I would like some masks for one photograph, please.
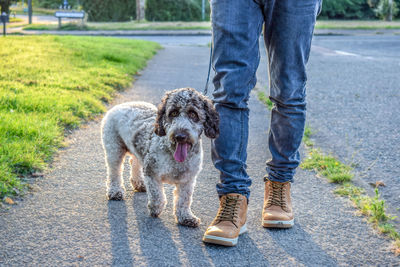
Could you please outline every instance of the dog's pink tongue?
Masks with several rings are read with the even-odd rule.
[[[179,162],[183,162],[187,156],[187,153],[189,148],[189,144],[185,143],[177,143],[176,149],[174,155],[174,159]]]

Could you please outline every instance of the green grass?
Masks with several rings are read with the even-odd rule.
[[[302,169],[314,170],[321,175],[326,177],[330,182],[335,183],[342,183],[351,181],[354,175],[351,173],[352,168],[344,164],[339,161],[334,157],[329,155],[325,155],[318,149],[312,148],[309,152],[309,157],[304,160],[301,164]]]
[[[393,251],[396,253],[400,253],[400,235],[397,231],[395,227],[389,222],[396,218],[387,214],[385,208],[385,201],[380,198],[379,192],[377,188],[375,190],[375,196],[371,197],[365,194],[365,190],[361,188],[355,186],[349,183],[344,183],[343,185],[335,190],[335,193],[339,195],[348,197],[360,211],[364,215],[368,218],[368,220],[380,233],[384,234],[393,240]]]
[[[20,18],[18,18],[10,17],[9,22],[10,23],[17,23],[25,21],[24,20]]]
[[[56,9],[47,9],[43,8],[33,7],[33,15],[54,15],[54,13],[58,10]],[[24,12],[24,8],[22,6],[18,6],[16,7],[11,7],[10,10],[11,14],[23,15],[27,15],[28,13],[29,12]],[[27,11],[27,7],[25,7],[26,9]]]
[[[85,30],[91,30],[95,31],[102,30],[204,30],[211,29],[210,22],[140,22],[132,21],[130,22],[87,22],[85,25]],[[32,24],[28,26],[24,27],[24,30],[58,30],[58,26],[55,22],[51,24]],[[73,23],[67,23],[68,27],[63,27],[59,30],[82,30],[79,24]]]
[[[313,147],[314,145],[313,141],[311,140],[312,130],[307,124],[305,127],[303,139],[304,144],[308,147]]]
[[[44,169],[54,153],[62,145],[65,129],[71,129],[105,111],[104,104],[110,100],[117,90],[122,90],[131,84],[133,75],[146,64],[147,60],[153,56],[159,46],[155,43],[143,41],[96,37],[10,36],[1,40],[0,53],[2,60],[0,68],[0,198],[19,193],[23,187],[23,177],[35,171]]]
[[[310,127],[306,125],[303,140],[308,148],[309,157],[304,160],[300,165],[302,169],[314,170],[319,174],[327,178],[330,182],[342,184],[341,186],[335,189],[335,193],[341,196],[349,198],[363,215],[367,217],[369,222],[381,233],[393,240],[392,246],[392,250],[396,255],[400,255],[400,234],[390,222],[396,218],[387,214],[385,208],[385,201],[381,199],[377,187],[375,190],[375,196],[373,197],[368,196],[363,188],[357,187],[350,183],[353,177],[352,169],[351,167],[340,162],[332,156],[325,156],[319,149],[313,148],[315,144],[311,141],[312,131]]]
[[[203,30],[201,29],[210,30],[212,25],[209,21],[201,22],[179,22],[181,21],[173,22],[141,22],[131,21],[129,22],[88,22],[86,25],[88,30]],[[400,29],[400,20],[390,22],[378,20],[318,20],[316,24],[316,29]],[[26,30],[57,30],[58,27],[56,21],[55,23],[33,24],[23,28]],[[62,28],[61,30],[76,30],[80,29],[71,27],[70,29],[66,28]],[[51,15],[55,12],[52,10]]]
[[[315,28],[318,29],[358,29],[363,30],[363,29],[367,30],[380,29],[400,29],[400,20],[396,20],[391,22],[380,20],[317,20]]]
[[[273,107],[273,103],[265,93],[266,92],[260,91],[258,91],[258,97],[261,102],[266,105],[269,110],[271,110]]]

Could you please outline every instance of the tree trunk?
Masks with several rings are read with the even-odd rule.
[[[393,0],[388,0],[389,9],[389,13],[387,17],[387,21],[392,21],[392,18],[393,14],[392,16],[393,10]]]
[[[140,22],[141,21],[145,19],[145,0],[136,0],[136,20]]]
[[[28,0],[28,12],[29,20],[29,24],[32,24],[32,12],[33,14],[32,5],[32,0]]]

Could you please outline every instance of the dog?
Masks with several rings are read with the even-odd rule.
[[[187,226],[196,227],[200,224],[200,219],[193,215],[191,208],[192,196],[197,176],[201,170],[203,155],[201,137],[203,132],[208,138],[215,139],[219,134],[219,116],[210,99],[191,88],[182,88],[167,92],[158,107],[146,102],[130,102],[118,105],[108,111],[102,121],[102,141],[107,168],[107,196],[109,200],[123,200],[125,192],[122,175],[125,156],[129,154],[131,167],[130,182],[135,191],[147,192],[148,198],[148,209],[151,216],[158,217],[166,206],[166,197],[164,192],[163,183],[175,184],[174,197],[174,213],[177,223]]]

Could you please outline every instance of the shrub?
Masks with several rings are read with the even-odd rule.
[[[54,9],[58,9],[60,5],[62,5],[64,1],[62,0],[38,0],[35,2],[35,6],[45,8]],[[78,1],[76,0],[68,0],[68,5],[69,5],[73,8],[77,8],[78,6]]]
[[[375,17],[373,10],[370,6],[376,3],[372,0],[323,0],[323,4],[322,11],[320,15],[321,18],[340,19],[366,19]]]
[[[88,21],[129,21],[136,18],[136,1],[128,0],[83,0],[82,3],[83,10],[88,14]]]
[[[377,4],[377,8],[374,10],[377,16],[382,19],[386,20],[390,20],[390,8],[389,1],[387,0],[380,0],[378,6]],[[392,18],[394,18],[398,13],[399,9],[398,9],[395,1],[393,1],[392,4]]]
[[[201,20],[201,0],[146,0],[146,9],[145,13],[147,21],[197,21]],[[206,18],[209,21],[209,16],[210,10],[208,1],[204,1],[207,3],[205,12]]]

